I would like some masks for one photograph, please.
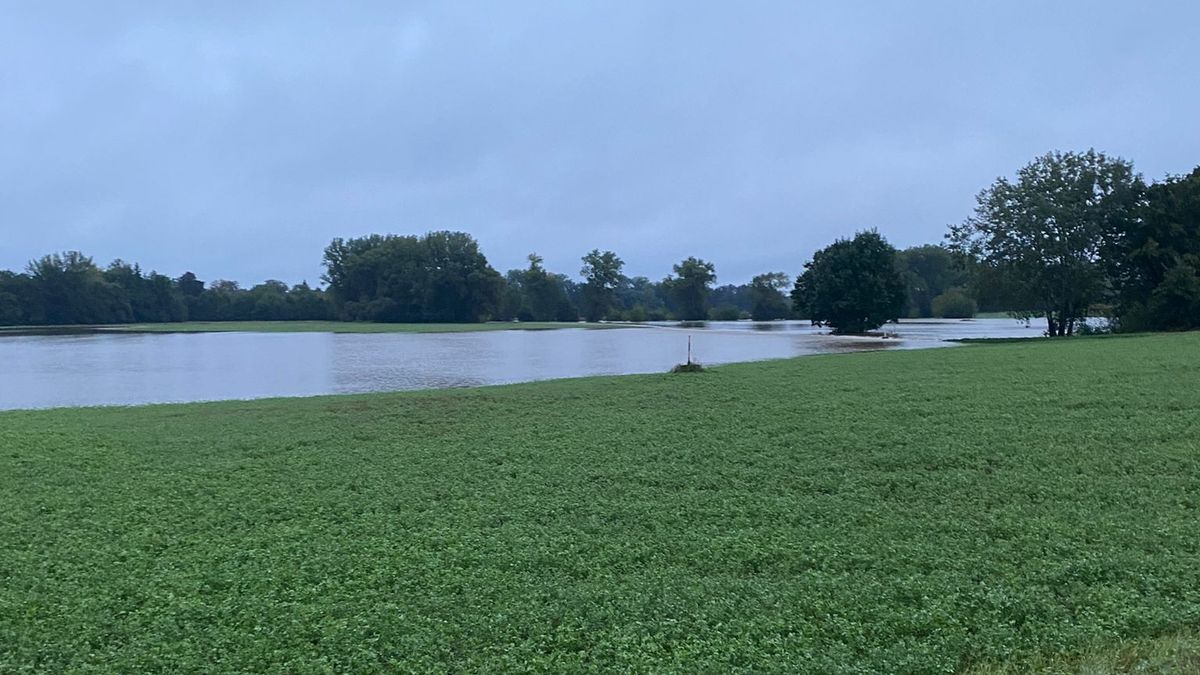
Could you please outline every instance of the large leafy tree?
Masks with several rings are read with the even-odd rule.
[[[1106,288],[1105,258],[1120,232],[1127,230],[1136,217],[1144,185],[1129,162],[1091,150],[1081,153],[1050,152],[1020,169],[1015,180],[1002,177],[978,195],[975,215],[952,229],[948,237],[952,247],[999,273],[1006,301],[1026,316],[1045,316],[1048,336],[1070,335],[1093,303],[1101,299]]]
[[[905,286],[896,268],[896,250],[875,230],[858,233],[853,239],[842,239],[816,252],[795,284],[792,296],[796,311],[819,325],[829,325],[837,334],[856,334],[875,329],[887,322],[897,320],[904,304]]]
[[[751,307],[751,319],[758,321],[762,321],[786,318],[789,312],[788,300],[782,291],[792,283],[787,274],[780,272],[772,272],[754,276],[750,285]]]
[[[1118,316],[1122,330],[1169,329],[1188,329],[1200,327],[1200,167],[1189,175],[1172,177],[1148,187],[1140,218],[1124,231],[1118,242],[1116,255],[1111,256],[1111,269],[1119,291]]]
[[[582,267],[580,273],[584,280],[582,291],[584,316],[589,321],[597,321],[608,317],[614,310],[617,291],[627,282],[622,274],[623,262],[614,252],[594,249],[582,257]]]
[[[505,286],[497,317],[503,320],[538,321],[576,321],[579,313],[571,300],[570,280],[564,275],[548,272],[543,265],[543,258],[535,253],[527,255],[528,268],[511,270],[505,275]]]
[[[336,239],[325,249],[323,278],[328,284],[338,310],[345,318],[396,322],[425,321],[466,322],[478,321],[495,313],[503,287],[503,279],[487,262],[474,239],[464,232],[430,232],[422,237],[373,235],[350,240]]]
[[[475,241],[470,235],[462,232],[439,231],[426,234],[422,240],[427,275],[422,320],[438,322],[474,322],[486,319],[496,311],[503,286],[502,276],[491,267]]]
[[[530,267],[521,274],[520,283],[522,301],[518,319],[539,321],[573,321],[577,319],[577,311],[570,301],[566,287],[567,279],[562,275],[549,272],[544,268],[542,257],[532,252],[527,258]]]
[[[702,320],[707,317],[707,300],[711,285],[716,279],[715,266],[711,263],[694,257],[690,257],[673,266],[674,275],[667,278],[663,283],[669,290],[675,302],[675,307],[679,319],[687,321]]]

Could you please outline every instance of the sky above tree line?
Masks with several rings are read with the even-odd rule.
[[[528,252],[540,253],[548,269],[575,275],[588,249],[613,249],[626,261],[626,273],[661,279],[675,262],[692,255],[715,261],[719,283],[739,283],[771,269],[795,274],[815,249],[871,226],[899,247],[940,241],[948,226],[970,215],[976,192],[1048,150],[1098,149],[1129,159],[1150,180],[1200,165],[1193,58],[1200,7],[1190,2],[697,3],[693,2],[293,3],[254,2],[150,3],[0,3],[0,268],[22,270],[29,259],[54,251],[80,249],[104,264],[117,256],[174,277],[189,269],[203,279],[319,281],[322,249],[335,237],[448,229],[470,232],[499,271],[525,266]]]

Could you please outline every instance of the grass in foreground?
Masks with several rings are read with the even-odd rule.
[[[940,350],[834,355],[715,368],[699,374],[586,379],[482,389],[363,396],[0,414],[0,671],[126,671],[627,670],[845,672],[1021,671],[1033,667],[1074,672],[1099,650],[1119,645],[1111,663],[1165,635],[1191,635],[1200,625],[1200,334],[974,346]]]
[[[1194,631],[1154,638],[1130,640],[1103,646],[1077,654],[1044,657],[1020,664],[987,664],[969,669],[968,675],[1020,675],[1027,672],[1091,675],[1167,675],[1200,673],[1200,639]]]
[[[624,324],[568,322],[496,322],[474,323],[388,323],[323,321],[239,321],[235,322],[195,322],[148,324],[135,324],[107,327],[112,330],[143,332],[319,332],[346,333],[388,333],[393,332],[422,333],[468,332],[498,330],[546,330],[566,328],[611,328],[624,327]]]

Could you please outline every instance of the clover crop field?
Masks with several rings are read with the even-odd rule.
[[[820,356],[720,367],[699,373],[582,379],[468,390],[103,409],[69,409],[0,413],[0,671],[627,671],[948,672],[1070,663],[1098,649],[1195,634],[1200,625],[1200,333],[1117,339],[1083,339]]]

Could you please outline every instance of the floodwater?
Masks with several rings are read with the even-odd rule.
[[[580,376],[662,372],[686,360],[689,335],[695,360],[708,365],[857,350],[926,348],[952,346],[948,339],[975,337],[1035,337],[1042,332],[1011,319],[915,320],[887,326],[883,331],[895,337],[836,337],[805,322],[709,322],[703,325],[651,324],[636,328],[597,330],[495,331],[429,334],[395,333],[363,334],[299,333],[185,333],[169,334],[107,333],[0,336],[0,410],[73,406],[120,405],[391,391],[488,385]]]

